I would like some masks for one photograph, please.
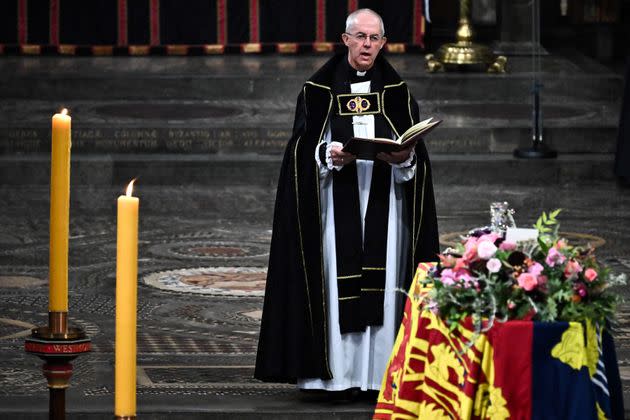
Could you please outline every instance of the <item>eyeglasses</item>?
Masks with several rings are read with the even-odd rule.
[[[384,36],[377,34],[368,35],[364,33],[360,32],[359,32],[355,34],[345,33],[349,36],[353,38],[359,42],[363,43],[369,38],[370,41],[376,43],[380,41],[384,38]]]

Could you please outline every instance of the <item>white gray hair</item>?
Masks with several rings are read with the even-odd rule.
[[[385,33],[383,20],[380,15],[371,9],[367,8],[361,8],[353,12],[347,17],[346,22],[345,32],[350,34],[351,29],[356,23],[357,18],[359,14],[367,13],[371,14],[379,19],[380,29],[380,36],[384,36]]]

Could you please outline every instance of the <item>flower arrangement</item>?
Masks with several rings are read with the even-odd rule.
[[[557,234],[559,226],[557,217],[561,210],[557,209],[548,214],[544,211],[534,226],[538,232],[537,240],[515,243],[509,243],[499,234],[486,230],[474,232],[454,249],[450,248],[440,255],[440,262],[429,274],[424,282],[432,286],[423,304],[426,308],[438,313],[453,330],[466,317],[471,315],[476,331],[488,330],[495,321],[520,320],[555,321],[578,321],[591,320],[599,322],[612,318],[621,299],[610,287],[625,284],[625,275],[616,275],[597,261],[592,248],[573,247]]]

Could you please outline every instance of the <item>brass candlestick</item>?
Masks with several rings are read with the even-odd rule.
[[[91,350],[91,341],[82,329],[77,327],[68,327],[67,312],[49,312],[49,326],[34,328],[30,337],[25,339],[25,351],[41,358],[45,362],[42,367],[43,373],[47,380],[49,391],[49,420],[65,420],[65,391],[69,386],[70,379],[72,375],[73,366],[70,362],[78,356]]]
[[[485,68],[487,72],[504,73],[507,60],[506,56],[495,56],[487,46],[478,44],[472,42],[473,36],[473,29],[469,18],[470,0],[460,0],[460,14],[459,25],[456,35],[457,42],[441,45],[435,55],[429,54],[425,56],[427,69],[430,72],[441,71],[465,66],[473,69],[477,67]]]

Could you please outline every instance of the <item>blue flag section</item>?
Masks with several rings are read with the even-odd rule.
[[[532,404],[532,419],[550,420],[577,419],[592,420],[605,419],[623,419],[623,403],[619,375],[614,347],[610,335],[590,323],[543,323],[535,322],[532,346],[532,382],[531,386]]]
[[[624,412],[623,393],[616,352],[614,344],[613,338],[609,332],[604,330],[602,337],[602,357],[604,364],[608,385],[611,413],[612,419],[619,420],[624,419]]]

